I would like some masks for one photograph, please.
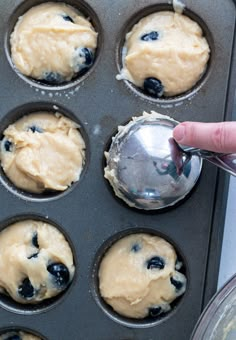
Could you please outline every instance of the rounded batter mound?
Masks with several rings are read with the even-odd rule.
[[[38,337],[29,333],[28,333],[21,331],[11,331],[4,334],[0,335],[0,340],[40,340],[42,339]]]
[[[171,310],[171,304],[176,298],[184,293],[186,288],[186,279],[184,275],[178,271],[182,264],[177,260],[177,256],[173,247],[163,239],[156,236],[152,236],[147,234],[134,234],[126,237],[115,243],[107,252],[102,260],[99,270],[99,286],[101,295],[108,304],[119,314],[127,317],[134,318],[156,317]]]
[[[43,300],[56,296],[66,289],[72,280],[74,275],[73,255],[69,245],[62,234],[53,226],[42,221],[26,220],[11,225],[5,229],[0,234],[0,270],[1,274],[0,279],[0,291],[10,295],[16,301],[24,304],[31,303],[37,303]]]
[[[97,45],[97,34],[89,21],[85,18],[75,9],[63,3],[57,3],[49,2],[34,7],[19,18],[10,39],[12,60],[17,69],[23,74],[38,80],[42,80],[50,84],[59,84],[70,80],[77,75],[85,71],[91,67],[94,61],[95,52]]]
[[[19,188],[32,193],[43,193],[46,189],[50,190],[64,191],[74,182],[78,181],[85,161],[85,143],[78,129],[79,126],[74,122],[58,113],[39,112],[25,116],[7,128],[4,132],[4,137],[1,143],[1,152],[0,156],[2,168],[9,179]]]
[[[186,16],[169,11],[165,11],[152,14],[140,20],[126,36],[126,40],[124,50],[124,67],[117,79],[127,79],[138,87],[142,88],[146,93],[154,97],[171,96],[180,94],[192,88],[201,77],[205,70],[209,57],[210,50],[207,41],[202,35],[202,31],[199,25]]]

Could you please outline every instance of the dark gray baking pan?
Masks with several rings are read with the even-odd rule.
[[[186,0],[185,13],[201,24],[211,48],[211,58],[206,72],[197,85],[189,92],[174,98],[155,100],[146,96],[125,81],[117,81],[115,77],[121,66],[121,50],[126,32],[143,16],[156,11],[173,9],[170,3],[162,0],[94,1],[66,0],[90,17],[99,34],[99,44],[95,64],[88,73],[68,84],[54,87],[35,82],[16,73],[10,61],[9,37],[18,17],[31,7],[43,1],[36,0],[10,0],[0,2],[0,134],[11,123],[24,114],[42,109],[53,111],[58,110],[79,122],[87,145],[87,162],[80,181],[64,193],[35,196],[16,190],[1,172],[0,201],[0,229],[18,219],[33,217],[50,221],[63,231],[72,246],[76,267],[76,275],[70,287],[63,295],[36,306],[22,306],[14,303],[6,297],[0,295],[0,329],[28,329],[46,339],[55,340],[83,340],[87,339],[106,340],[156,339],[167,340],[173,339],[188,340],[202,310],[216,289],[228,184],[228,177],[210,164],[204,164],[198,184],[186,199],[176,206],[161,212],[144,212],[129,208],[115,197],[103,174],[104,159],[103,154],[119,124],[126,122],[134,115],[141,115],[143,111],[155,110],[168,115],[179,121],[196,120],[204,122],[230,120],[233,107],[233,95],[235,87],[235,3],[231,0]],[[188,283],[185,295],[173,304],[173,311],[158,319],[137,321],[123,318],[112,311],[100,298],[97,285],[97,273],[100,259],[109,245],[123,235],[144,230],[162,236],[172,243],[184,262]]]

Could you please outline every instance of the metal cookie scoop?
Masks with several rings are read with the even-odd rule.
[[[184,153],[181,157],[174,156],[175,152],[180,153],[179,149],[171,142],[172,132],[178,122],[168,117],[153,112],[150,114],[145,113],[140,117],[134,117],[126,126],[120,127],[117,134],[113,139],[112,143],[108,152],[106,153],[107,165],[105,169],[105,177],[108,179],[114,190],[116,195],[125,201],[128,205],[139,209],[152,210],[156,210],[171,206],[181,200],[189,193],[196,183],[201,171],[202,161],[198,155],[194,155],[190,156]]]
[[[187,162],[190,161],[192,156],[196,155],[210,162],[224,170],[234,176],[236,176],[236,154],[230,154],[218,153],[210,151],[192,147],[182,146],[180,147],[172,137],[169,141],[171,146],[171,155],[176,165],[177,171],[180,176]]]

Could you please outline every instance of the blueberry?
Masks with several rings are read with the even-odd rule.
[[[175,280],[173,277],[170,277],[170,281],[173,286],[175,287],[177,291],[181,290],[183,286],[183,282]]]
[[[85,59],[85,65],[87,66],[91,66],[93,62],[94,58],[93,52],[90,49],[86,48],[82,48],[80,51],[80,57],[84,57]]]
[[[4,339],[5,340],[22,340],[22,339],[19,335],[15,334],[13,335],[11,335]]]
[[[75,50],[75,52],[73,62],[73,66],[75,73],[79,73],[81,75],[85,73],[92,65],[94,60],[94,55],[91,49],[85,48],[79,48]]]
[[[180,270],[182,268],[183,264],[180,260],[176,259],[175,265],[175,269],[178,270]]]
[[[68,22],[74,23],[73,19],[68,15],[62,15],[62,18],[66,21],[70,21]]]
[[[43,131],[41,128],[34,125],[33,125],[29,127],[29,131],[30,129],[33,133],[37,132],[40,133],[44,132]]]
[[[34,247],[39,249],[38,239],[38,235],[36,231],[33,235],[32,239],[31,243],[32,241],[32,244]],[[39,253],[40,252],[36,252],[34,253],[28,257],[28,259],[37,258]]]
[[[157,307],[150,307],[149,310],[149,316],[151,317],[155,317],[159,316],[163,312],[161,307],[159,306]]]
[[[35,292],[34,288],[31,283],[29,279],[30,278],[25,278],[21,284],[18,288],[18,292],[21,297],[25,299],[29,300],[34,296]]]
[[[38,236],[37,232],[35,232],[32,238],[32,243],[34,247],[39,248],[38,240]]]
[[[11,142],[8,140],[7,139],[4,143],[4,147],[7,152],[11,152],[12,150],[12,142]]]
[[[144,90],[150,95],[157,98],[162,96],[164,92],[164,88],[160,80],[157,79],[153,77],[148,77],[150,78],[146,78],[144,82]]]
[[[51,263],[47,268],[48,272],[54,277],[54,281],[56,285],[60,288],[64,288],[69,283],[70,275],[68,268],[63,264],[61,263]]]
[[[27,259],[37,258],[39,253],[35,253],[33,254],[26,258],[29,258]]]
[[[140,251],[141,249],[141,248],[140,244],[136,243],[132,245],[131,251],[135,252],[135,253]]]
[[[152,31],[152,32],[145,34],[141,37],[141,40],[146,41],[153,41],[158,40],[159,36],[159,33],[156,31]]]
[[[54,85],[56,85],[64,82],[65,81],[64,77],[60,74],[56,72],[45,72],[43,75],[43,80],[47,83]]]
[[[158,256],[156,256],[147,261],[147,269],[163,269],[165,267],[165,263],[164,259]]]

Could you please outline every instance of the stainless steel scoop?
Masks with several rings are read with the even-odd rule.
[[[178,173],[181,174],[183,170],[183,164],[190,160],[193,155],[196,155],[208,161],[224,170],[234,176],[236,176],[236,154],[230,154],[218,153],[193,147],[181,146],[172,138],[170,140],[172,151],[172,157],[175,162],[177,169]],[[185,160],[182,159],[185,158]]]
[[[198,154],[190,156],[187,152],[180,153],[180,149],[172,142],[172,130],[179,122],[162,115],[152,112],[152,114],[146,114],[140,117],[136,117],[125,126],[119,128],[118,134],[114,137],[109,151],[106,155],[107,161],[107,166],[105,169],[105,176],[110,182],[117,196],[124,200],[127,204],[138,209],[153,210],[161,209],[173,205],[182,199],[189,193],[196,183],[201,171],[202,161]],[[174,157],[175,150],[181,156]]]
[[[236,154],[220,154],[205,150],[178,145],[172,137],[172,131],[178,122],[168,117],[153,112],[140,117],[136,117],[124,127],[119,127],[119,131],[113,139],[110,149],[106,156],[107,160],[107,166],[105,170],[105,176],[110,182],[117,196],[124,200],[127,204],[138,209],[153,210],[161,209],[173,205],[184,198],[191,190],[196,183],[201,171],[202,163],[203,158],[235,176],[236,174]]]

